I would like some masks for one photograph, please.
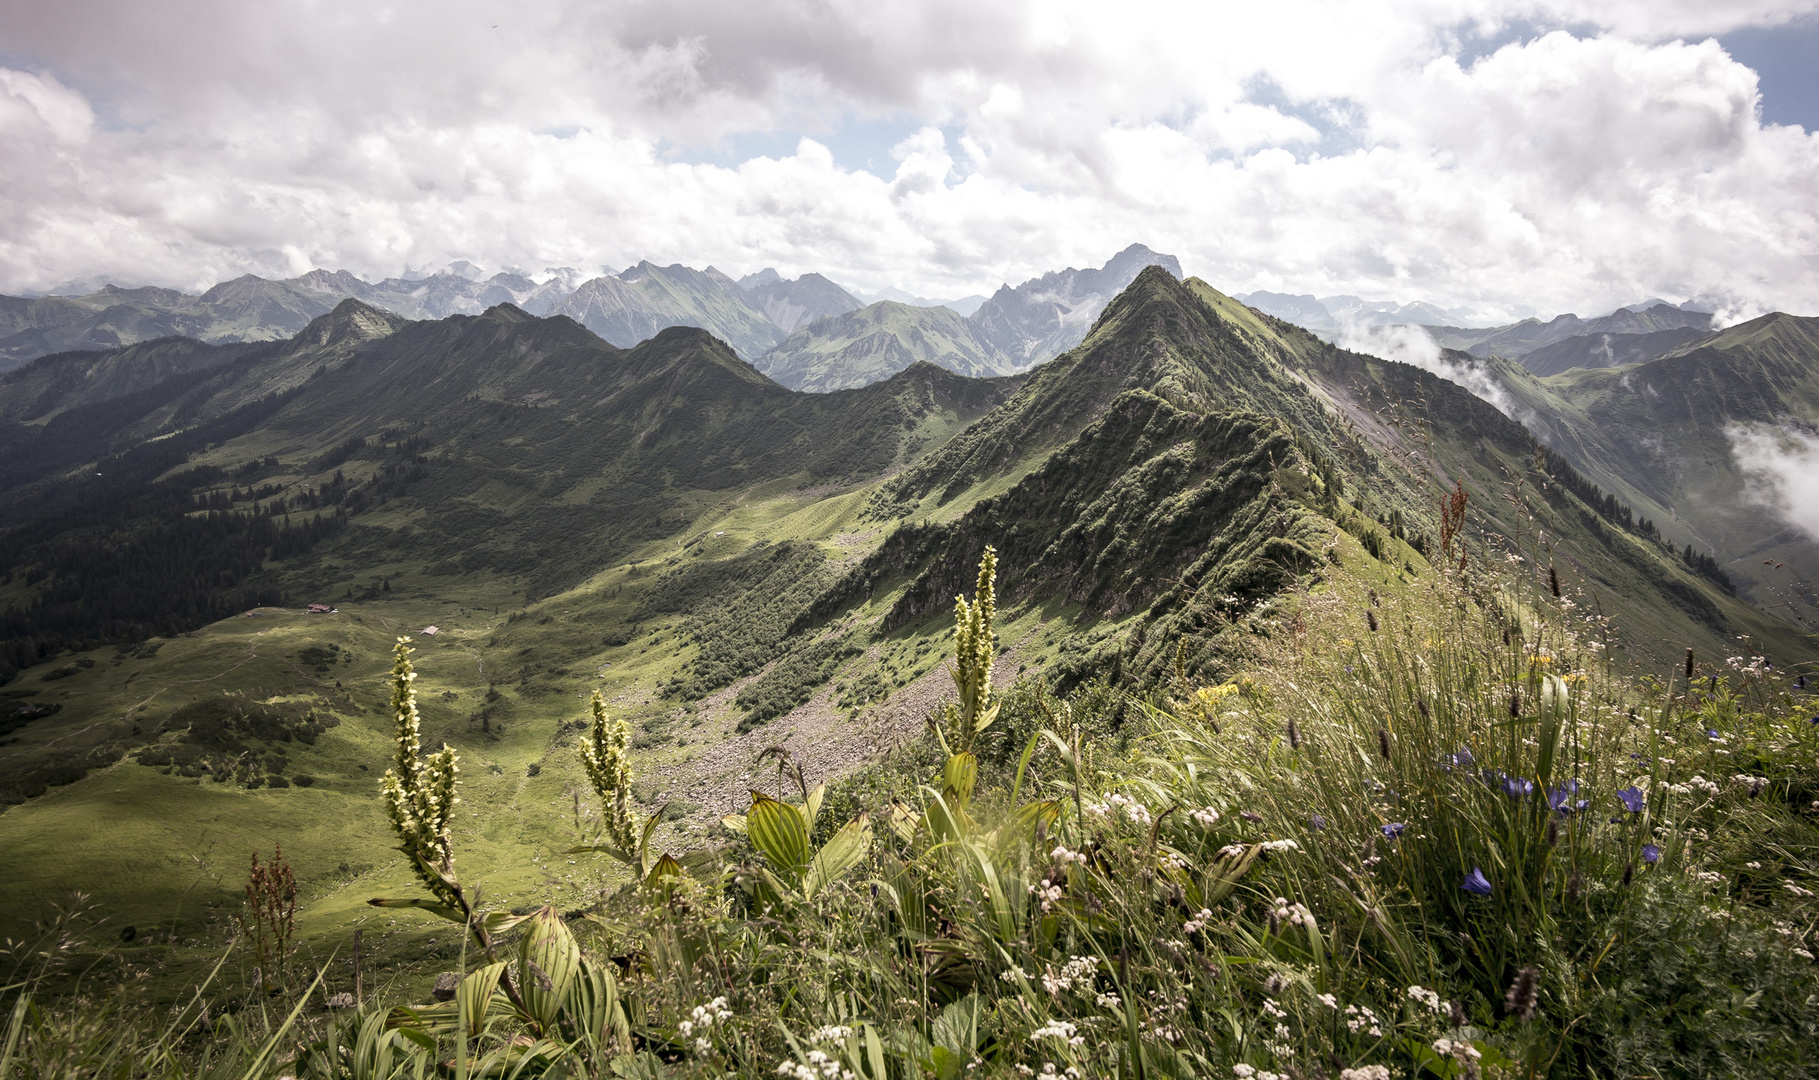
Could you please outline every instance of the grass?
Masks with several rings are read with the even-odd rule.
[[[1819,1012],[1811,997],[1819,885],[1819,725],[1786,675],[1740,660],[1695,658],[1695,676],[1637,680],[1609,662],[1608,629],[1567,602],[1508,581],[1425,574],[1411,582],[1338,574],[1284,598],[1220,684],[1086,685],[1063,701],[1030,676],[1004,696],[969,771],[925,741],[813,798],[812,852],[854,814],[871,818],[871,842],[833,881],[805,895],[770,836],[722,840],[641,886],[595,855],[569,866],[501,813],[503,787],[531,802],[539,776],[503,784],[468,766],[456,869],[497,897],[522,897],[526,868],[549,868],[595,900],[567,927],[551,916],[498,955],[519,987],[537,984],[530,949],[575,949],[577,967],[559,967],[546,1011],[494,996],[465,1040],[428,1012],[385,1012],[424,993],[397,982],[357,1008],[324,1013],[320,989],[286,1029],[293,996],[262,1012],[251,999],[209,1038],[177,1037],[131,994],[47,1001],[8,1029],[14,1060],[48,1067],[74,1051],[90,1015],[115,1016],[103,1042],[119,1060],[232,1061],[251,1075],[401,1075],[436,1061],[482,1060],[518,1074],[966,1076],[1062,1073],[1090,1076],[1449,1076],[1814,1075]],[[479,970],[484,958],[427,915],[397,910],[396,933],[441,933],[442,951],[417,958]],[[362,884],[409,888],[397,858]],[[257,1049],[282,1029],[285,1049],[253,1068]],[[1039,633],[1027,611],[1005,624],[1027,638]],[[451,653],[422,656],[427,673]]]

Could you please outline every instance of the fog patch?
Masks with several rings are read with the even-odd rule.
[[[1484,369],[1449,358],[1423,328],[1415,325],[1365,325],[1349,320],[1338,332],[1337,343],[1342,348],[1412,365],[1461,386],[1495,407],[1507,417],[1535,426],[1527,421],[1533,418],[1518,415],[1519,410],[1502,385]]]
[[[1784,521],[1819,542],[1819,437],[1790,427],[1761,424],[1731,424],[1725,430],[1733,454],[1746,481],[1745,494],[1752,501],[1775,512]]]

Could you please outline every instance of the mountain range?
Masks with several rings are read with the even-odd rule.
[[[1107,301],[1148,264],[1164,265],[1179,277],[1178,260],[1134,244],[1098,270],[1064,270],[982,297],[935,303],[894,289],[862,299],[817,273],[788,280],[769,268],[736,281],[717,270],[641,262],[620,272],[589,277],[567,267],[533,277],[510,271],[487,276],[465,261],[430,275],[408,275],[371,284],[346,271],[315,270],[294,279],[270,280],[248,275],[217,285],[199,296],[154,288],[123,289],[110,285],[80,296],[0,297],[0,372],[53,353],[112,349],[174,335],[219,344],[287,339],[347,297],[410,319],[437,319],[508,303],[534,316],[567,315],[609,343],[628,348],[670,326],[693,326],[709,330],[749,361],[782,349],[782,357],[769,365],[786,385],[806,354],[821,356],[812,387],[821,391],[860,385],[922,360],[970,374],[1022,371],[1076,344]],[[825,328],[799,341],[792,338],[820,320],[846,315],[879,303],[895,305],[837,331]],[[978,334],[956,328],[953,313],[973,319]],[[977,339],[964,349],[951,349],[956,334]],[[881,346],[880,327],[895,341],[889,349]]]
[[[959,318],[929,348],[983,350],[993,326],[1024,341],[1080,339],[1052,360],[1013,374],[971,378],[919,360],[862,387],[809,394],[780,385],[709,330],[671,325],[623,348],[566,314],[536,315],[505,301],[477,313],[417,321],[347,297],[282,341],[215,343],[168,338],[107,350],[46,356],[0,378],[0,799],[0,847],[34,873],[0,878],[0,921],[29,919],[72,889],[184,933],[238,909],[237,884],[198,874],[197,835],[237,853],[280,822],[315,927],[351,926],[398,873],[377,815],[373,774],[388,754],[388,649],[401,632],[416,635],[424,739],[462,748],[464,798],[491,811],[461,838],[465,871],[502,893],[543,894],[551,880],[509,876],[524,845],[568,846],[571,791],[586,788],[570,746],[593,688],[633,724],[647,803],[675,807],[665,832],[708,828],[748,786],[765,746],[785,745],[815,777],[837,775],[921,727],[940,690],[954,594],[969,586],[983,545],[998,547],[1003,671],[1039,671],[1055,685],[1119,688],[1166,671],[1202,683],[1226,679],[1267,618],[1341,572],[1397,592],[1457,563],[1508,569],[1513,618],[1552,587],[1606,618],[1613,662],[1644,669],[1749,649],[1786,664],[1815,657],[1798,615],[1766,609],[1708,556],[1681,545],[1662,497],[1708,481],[1714,434],[1671,452],[1682,488],[1650,488],[1648,441],[1740,418],[1813,410],[1819,350],[1808,321],[1775,316],[1642,366],[1539,378],[1506,359],[1483,360],[1526,408],[1558,417],[1540,436],[1465,389],[1420,368],[1346,350],[1152,262],[1081,327],[1075,318],[1106,281],[1078,271],[991,298],[1001,321]],[[917,309],[886,303],[809,322],[886,352]],[[621,284],[645,297],[689,287],[751,290],[705,273],[633,267]],[[1468,493],[1457,534],[1442,529],[1433,507],[1455,490]],[[803,353],[801,379],[820,379],[817,356]]]

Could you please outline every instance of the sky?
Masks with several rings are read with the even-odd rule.
[[[638,261],[826,275],[852,287],[960,297],[1068,266],[1098,265],[1133,241],[1179,256],[1185,270],[1230,293],[1265,290],[1439,303],[1488,321],[1534,313],[1597,314],[1646,297],[1703,301],[1734,319],[1772,309],[1819,315],[1819,0],[1296,0],[1172,3],[799,0],[435,1],[0,0],[0,293],[41,292],[80,280],[198,289],[245,272],[280,278],[323,266],[375,279],[464,259],[485,267],[619,269]]]

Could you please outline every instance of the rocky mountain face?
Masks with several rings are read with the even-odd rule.
[[[819,274],[805,274],[793,281],[784,280],[773,270],[768,270],[741,279],[740,283],[767,318],[786,335],[816,320],[855,311],[864,306],[857,298]]]
[[[1158,264],[1178,279],[1182,273],[1175,256],[1161,255],[1140,244],[1132,244],[1101,268],[1052,272],[1014,287],[1004,285],[971,316],[985,338],[1023,370],[1063,353],[1079,343],[1113,297],[1131,283],[1147,267]]]

